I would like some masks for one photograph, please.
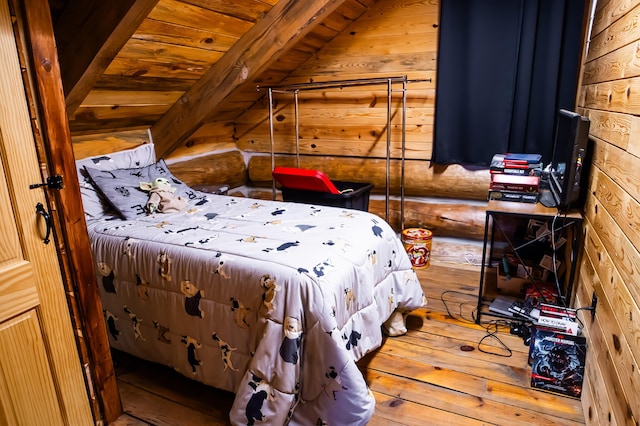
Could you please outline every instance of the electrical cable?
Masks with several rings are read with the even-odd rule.
[[[458,307],[459,309],[459,317],[454,316],[451,312],[448,305],[446,300],[444,299],[444,295],[450,293],[466,296],[472,296],[467,293],[451,290],[446,290],[441,293],[440,298],[443,303],[448,316],[456,320],[468,323],[475,323],[475,319],[473,314],[477,307],[474,308],[474,311],[472,311],[472,319],[470,320],[464,317],[462,310],[463,306],[469,303],[473,303],[474,305],[478,302],[476,300],[472,300],[468,302],[460,302]]]
[[[592,306],[586,306],[584,307],[580,307],[576,309],[575,308],[576,313],[576,317],[575,318],[579,323],[580,329],[582,329],[584,328],[584,324],[577,315],[579,311],[583,310],[588,311],[594,311],[594,307]]]
[[[473,266],[481,266],[481,262],[476,261],[476,258],[474,254],[469,252],[468,252],[464,254],[464,258],[466,263]]]
[[[497,333],[500,331],[500,327],[509,327],[510,323],[505,320],[493,320],[482,324],[484,327],[487,334],[481,338],[478,344],[478,349],[480,352],[492,355],[504,357],[511,357],[513,353],[511,349],[499,338]],[[477,310],[477,305],[472,311],[472,319],[470,320],[464,317],[462,310],[463,306],[469,303],[473,303],[476,304],[476,300],[459,303],[459,318],[453,315],[445,298],[445,294],[451,293],[466,296],[473,296],[467,293],[451,290],[447,290],[441,293],[440,298],[443,303],[448,316],[449,316],[455,320],[472,324],[476,324],[475,314]],[[500,346],[506,350],[506,354],[495,351],[491,351],[483,349],[483,345],[491,347],[496,347],[484,342],[488,339],[494,339]],[[489,329],[496,328],[493,330]]]
[[[562,293],[559,281],[557,265],[556,249],[555,226],[556,221],[560,214],[559,211],[553,218],[551,226],[551,232],[552,254],[552,263],[554,275],[556,290],[558,294],[558,298],[562,303],[563,307],[567,308],[566,298],[562,296]]]
[[[499,338],[497,334],[500,330],[498,325],[505,325],[500,323],[506,323],[506,321],[499,320],[495,320],[488,323],[487,327],[485,329],[487,333],[478,343],[478,349],[480,352],[492,355],[504,357],[510,357],[513,355],[513,351]],[[502,348],[504,348],[507,352],[507,354],[503,354],[495,351],[489,351],[482,348],[482,345],[485,344],[488,346],[492,346],[485,343],[485,340],[491,338],[492,338],[498,342]],[[495,327],[495,331],[490,331],[491,327]]]
[[[562,307],[567,308],[567,299],[563,294],[559,280],[557,262],[557,248],[556,234],[572,226],[572,222],[567,223],[566,221],[556,229],[556,220],[563,215],[558,211],[552,219],[550,232],[552,249],[552,271],[554,275],[555,285],[558,298]],[[526,265],[518,251],[523,248],[542,239],[547,234],[544,234],[516,247],[507,235],[505,231],[499,223],[496,223],[498,229],[508,244],[512,249],[514,254],[518,260],[519,264]],[[532,276],[528,268],[524,267],[524,271],[532,286],[539,294],[542,299],[547,303],[554,303],[553,301],[547,300],[544,294],[540,289],[538,285],[539,281]],[[564,216],[566,220],[566,212]]]
[[[557,251],[559,247],[557,247],[556,232],[555,225],[557,219],[563,216],[566,221],[567,218],[566,213],[563,215],[559,211],[554,217],[552,221],[551,235],[551,239],[553,254],[552,258],[553,264],[553,270],[555,278],[555,282],[556,290],[558,293],[560,302],[564,308],[568,308],[568,302],[567,297],[571,298],[571,295],[564,295],[565,293],[561,291],[561,285],[559,279],[559,272],[557,268]],[[568,226],[564,223],[558,230],[559,231],[564,229]],[[572,258],[570,261],[573,262],[576,260]]]

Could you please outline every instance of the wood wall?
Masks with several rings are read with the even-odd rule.
[[[579,91],[578,110],[590,118],[593,161],[588,198],[585,207],[585,247],[581,259],[575,306],[590,306],[593,293],[599,298],[594,322],[588,312],[582,317],[589,342],[585,390],[582,399],[588,424],[640,424],[640,276],[640,65],[638,52],[640,44],[640,0],[599,0]],[[476,246],[467,244],[481,240],[488,173],[470,171],[457,166],[435,167],[430,164],[434,112],[439,15],[437,0],[379,0],[368,12],[302,66],[286,82],[292,83],[406,75],[411,79],[430,80],[408,85],[405,188],[410,199],[405,205],[406,225],[432,228],[437,236],[459,236],[463,252],[472,252]],[[379,195],[385,190],[386,131],[391,131],[391,163],[392,225],[399,227],[398,205],[400,162],[400,94],[393,92],[391,129],[386,128],[387,91],[385,87],[360,88],[300,93],[299,116],[301,166],[324,170],[333,179],[374,182],[375,188],[370,210],[384,216],[384,203]],[[175,150],[166,159],[185,180],[228,182],[252,188],[248,196],[271,197],[268,105],[265,99],[244,112],[236,122],[207,123],[190,139],[197,142]],[[292,95],[276,95],[274,132],[277,164],[295,165],[295,128]],[[77,158],[95,153],[100,142],[93,137],[75,138]],[[123,147],[134,145],[145,135],[123,136]],[[454,262],[462,259],[435,245],[433,249]],[[237,170],[226,167],[222,173],[211,164],[237,164]]]
[[[624,0],[598,0],[580,91],[579,105],[582,113],[591,119],[590,132],[594,155],[589,194],[585,209],[585,247],[580,266],[580,275],[576,298],[576,306],[591,305],[593,292],[598,296],[595,320],[587,313],[583,318],[589,343],[587,355],[586,388],[582,400],[587,424],[600,425],[640,425],[640,265],[640,63],[638,57],[640,42],[640,2]]]
[[[289,76],[283,84],[293,84],[324,81],[338,81],[407,76],[410,82],[406,85],[406,110],[402,108],[402,83],[392,83],[390,95],[387,84],[298,91],[298,142],[296,147],[296,119],[294,93],[274,93],[273,123],[275,164],[323,170],[333,180],[374,183],[370,211],[384,217],[399,231],[404,227],[423,227],[431,229],[436,237],[453,237],[461,243],[478,242],[482,237],[489,171],[472,171],[459,166],[435,166],[430,163],[433,137],[439,20],[439,2],[435,0],[416,1],[406,0],[380,0],[360,18]],[[255,188],[271,189],[271,142],[267,91],[265,96],[235,121],[235,135],[237,146],[247,157],[248,184]],[[402,168],[402,120],[405,115],[405,174],[404,185],[405,195],[411,199],[404,204],[404,222],[400,216],[400,195]],[[462,263],[470,252],[478,258],[480,250],[476,244],[474,249],[461,246],[459,255],[448,257]],[[388,218],[384,196],[389,184],[390,210]],[[271,196],[255,190],[251,196]],[[387,148],[390,158],[387,181]],[[446,246],[449,252],[455,249],[455,244]]]
[[[380,0],[366,13],[294,72],[284,83],[289,84],[324,81],[336,81],[407,76],[412,82],[407,85],[405,148],[406,168],[405,191],[412,196],[440,196],[461,189],[455,198],[482,199],[486,197],[487,172],[473,173],[455,167],[435,169],[430,163],[433,136],[438,38],[439,6],[437,1]],[[296,150],[294,99],[293,93],[274,93],[274,132],[276,165],[296,165],[295,152],[300,152],[300,167],[320,168],[333,179],[374,183],[376,193],[384,193],[386,187],[385,168],[388,134],[390,132],[391,182],[392,194],[398,195],[400,186],[400,161],[402,150],[402,84],[393,84],[390,103],[386,84],[381,85],[300,91],[298,112],[299,146]],[[270,164],[263,159],[271,152],[269,129],[268,101],[265,95],[260,102],[248,110],[234,123],[238,149],[251,155],[248,165],[250,183],[257,186],[270,186]],[[388,130],[387,117],[389,108],[391,118]],[[474,180],[483,182],[476,186]]]
[[[460,166],[435,166],[430,163],[433,135],[439,19],[439,0],[378,0],[370,9],[295,71],[283,84],[408,76],[407,95],[405,144],[405,227],[431,228],[436,238],[451,237],[455,239],[434,246],[434,255],[456,262],[468,263],[471,257],[476,264],[480,256],[489,174],[487,170],[473,171]],[[402,84],[393,84],[390,106],[391,127],[387,130],[388,86],[383,85],[301,92],[299,96],[299,142],[300,166],[322,170],[332,179],[374,183],[369,210],[385,218],[387,132],[390,131],[389,194],[389,221],[397,231],[401,230],[400,206],[402,135]],[[225,183],[232,185],[232,193],[261,198],[272,198],[268,92],[262,88],[263,98],[232,123],[225,121],[207,123],[189,138],[188,142],[165,157],[176,175],[190,184]],[[274,94],[274,125],[276,165],[296,166],[295,120],[293,94]],[[74,137],[77,157],[81,158],[105,148],[99,137],[83,135]],[[148,139],[143,130],[109,136],[110,140],[124,136],[125,146],[136,142],[136,138]]]

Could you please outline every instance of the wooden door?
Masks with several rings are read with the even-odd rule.
[[[36,213],[36,205],[41,202],[46,210],[45,192],[41,189],[29,189],[29,184],[42,181],[34,140],[8,4],[6,0],[0,0],[0,425],[89,425],[94,423],[62,281],[55,242],[44,244],[44,216]]]

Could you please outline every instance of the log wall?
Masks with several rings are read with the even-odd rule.
[[[479,260],[481,248],[475,243],[482,240],[489,174],[487,170],[468,170],[460,166],[440,166],[431,164],[435,99],[439,18],[439,1],[379,0],[372,8],[290,75],[283,84],[383,78],[407,76],[406,107],[403,111],[403,85],[399,83],[387,84],[298,91],[297,127],[294,94],[273,92],[273,148],[270,135],[269,108],[267,92],[263,87],[264,97],[235,121],[235,135],[238,149],[250,156],[247,167],[249,185],[254,188],[251,196],[263,196],[271,186],[271,149],[275,151],[275,165],[301,167],[321,170],[334,180],[372,183],[374,188],[369,210],[385,218],[387,207],[383,196],[387,190],[387,153],[389,157],[389,222],[397,231],[401,231],[400,200],[402,183],[405,190],[404,227],[423,227],[433,230],[435,240],[441,237],[454,237],[463,248],[454,261],[467,262],[468,254]],[[405,125],[404,139],[405,177],[402,181],[403,116]]]
[[[432,146],[435,99],[439,6],[437,1],[380,0],[372,8],[287,78],[284,84],[396,77],[406,76],[412,82],[407,84],[406,137],[405,158],[427,161],[425,168],[429,168]],[[390,135],[390,157],[398,159],[402,155],[402,85],[394,82],[390,99],[386,84],[298,91],[298,112],[299,148],[296,149],[296,124],[293,93],[274,93],[274,119],[275,151],[280,154],[291,154],[332,156],[338,163],[345,157],[385,159],[387,154],[388,131]],[[270,153],[268,98],[264,95],[261,101],[244,113],[236,122],[236,135],[239,150],[255,153]],[[391,118],[389,129],[387,115],[389,109]],[[344,180],[339,175],[331,178]]]
[[[439,1],[379,0],[371,9],[289,76],[285,84],[324,81],[396,77],[408,77],[405,117],[405,187],[404,227],[423,227],[433,230],[435,237],[455,237],[464,247],[464,254],[447,256],[447,261],[456,258],[461,262],[482,237],[489,173],[485,170],[468,170],[460,166],[438,166],[430,163],[432,145],[435,98],[439,8]],[[298,124],[299,136],[297,149],[293,94],[274,94],[274,124],[276,165],[296,166],[296,150],[300,155],[300,167],[322,169],[331,179],[374,183],[370,211],[385,217],[387,149],[389,153],[389,221],[397,231],[401,231],[400,204],[402,141],[402,85],[394,82],[390,100],[386,84],[299,92]],[[191,136],[187,142],[167,156],[167,162],[175,174],[189,184],[228,183],[234,194],[271,198],[271,144],[266,90],[262,89],[264,95],[259,102],[249,108],[233,123],[226,121],[208,123]],[[76,136],[80,157],[96,154],[98,135]],[[481,249],[475,248],[471,256],[478,258]],[[130,145],[127,141],[117,144],[124,149]],[[387,128],[387,111],[392,125]]]
[[[640,64],[637,53],[640,40],[640,2],[621,0],[598,1],[589,48],[584,67],[579,100],[580,112],[591,118],[590,132],[594,155],[588,197],[585,209],[585,248],[580,265],[580,273],[575,305],[580,306],[591,305],[592,295],[596,293],[598,300],[594,322],[588,312],[584,315],[585,333],[589,340],[585,386],[582,401],[588,425],[640,424],[640,283],[640,162]]]
[[[640,42],[640,0],[599,0],[589,47],[582,73],[578,104],[580,112],[590,117],[593,163],[585,212],[585,248],[580,260],[575,306],[590,306],[594,292],[598,299],[594,321],[587,311],[582,317],[589,342],[583,403],[587,424],[640,424],[640,271],[640,66],[637,53]],[[462,237],[460,257],[447,259],[454,262],[474,251],[482,235],[488,173],[453,167],[434,167],[430,163],[434,111],[438,20],[438,1],[380,0],[363,17],[299,68],[287,82],[298,83],[313,80],[329,80],[407,75],[412,79],[428,79],[432,81],[409,84],[407,117],[405,193],[411,198],[405,203],[405,225],[432,228],[437,236]],[[299,144],[301,166],[321,169],[334,179],[372,182],[375,186],[369,210],[384,217],[386,207],[384,201],[387,131],[391,131],[391,223],[399,229],[400,97],[395,91],[391,99],[392,127],[386,127],[387,94],[385,86],[365,88],[306,92],[300,95]],[[224,182],[240,187],[232,194],[271,198],[268,106],[265,99],[248,109],[235,123],[209,123],[167,158],[176,173],[190,184]],[[294,165],[296,148],[292,95],[277,95],[275,109],[276,160],[278,165]],[[109,137],[109,145],[99,143],[104,137],[84,136],[74,138],[77,158],[134,146],[146,137],[136,133]],[[443,253],[443,246],[434,245],[434,254]]]
[[[405,178],[404,183],[405,195],[420,197],[445,197],[478,200],[486,199],[489,177],[488,170],[470,171],[459,165],[441,166],[431,166],[428,161],[407,160],[405,164]],[[362,158],[350,157],[340,158],[325,156],[301,157],[300,167],[321,170],[331,179],[352,182],[365,182],[374,184],[373,192],[382,194],[386,192],[387,179],[386,168],[386,160],[373,158]],[[250,181],[254,186],[271,187],[271,158],[266,156],[252,156],[248,164],[248,176]],[[401,189],[401,161],[391,159],[389,167],[389,187],[392,195],[399,196]],[[275,166],[297,167],[295,158],[277,155],[275,159]]]

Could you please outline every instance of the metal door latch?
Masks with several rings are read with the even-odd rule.
[[[61,175],[58,174],[54,176],[47,177],[46,183],[40,183],[28,185],[30,189],[39,188],[45,186],[49,189],[56,189],[58,190],[63,189],[63,180]]]
[[[48,244],[50,241],[50,237],[52,226],[51,218],[50,214],[46,211],[43,204],[41,203],[37,203],[36,208],[36,213],[40,215],[44,218],[46,226],[46,234],[43,240],[44,244]]]

